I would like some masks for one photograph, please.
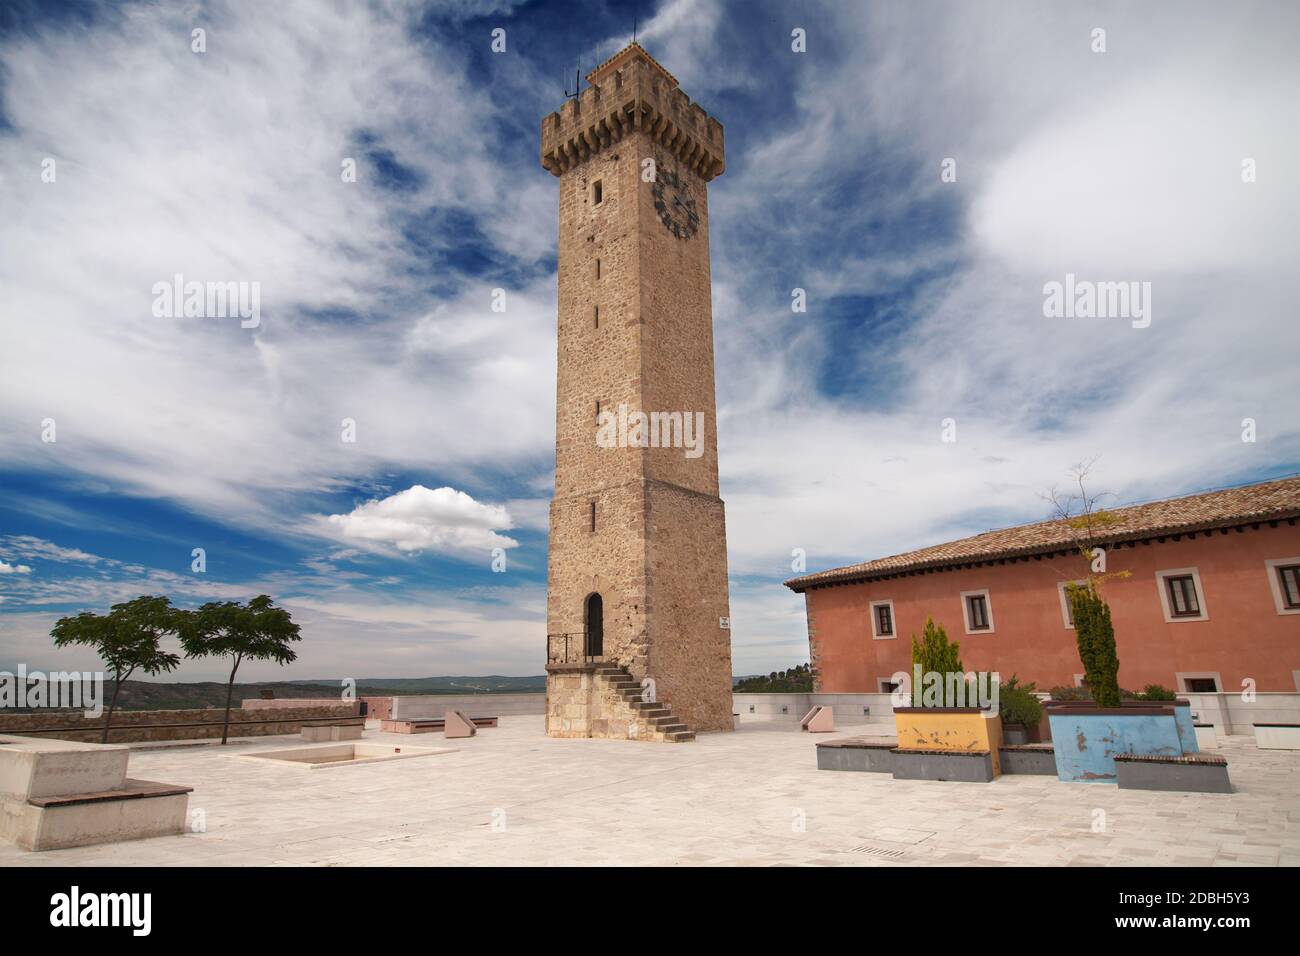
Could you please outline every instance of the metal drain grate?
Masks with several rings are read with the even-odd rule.
[[[901,858],[904,854],[905,850],[880,847],[869,844],[863,844],[853,847],[849,852],[860,853],[887,858],[894,859]]]

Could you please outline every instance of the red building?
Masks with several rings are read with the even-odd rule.
[[[1128,571],[1128,576],[1107,578],[1102,591],[1111,609],[1120,663],[1120,686],[1137,690],[1154,682],[1181,692],[1239,692],[1249,680],[1256,691],[1300,691],[1300,477],[1110,510],[1113,520],[1095,540],[1106,552],[1106,572]],[[1064,587],[1088,570],[1077,546],[1078,531],[1057,520],[999,530],[903,554],[794,578],[785,584],[805,596],[811,658],[817,692],[864,693],[890,689],[891,674],[911,670],[911,636],[920,633],[928,615],[946,627],[968,670],[999,671],[1004,680],[1013,673],[1044,690],[1057,685],[1078,685],[1082,672]]]

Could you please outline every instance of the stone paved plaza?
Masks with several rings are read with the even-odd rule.
[[[238,753],[300,745],[296,736],[132,752],[130,776],[195,787],[189,807],[206,815],[206,832],[105,846],[35,853],[0,846],[0,865],[78,865],[666,865],[1295,865],[1300,862],[1300,753],[1257,750],[1249,737],[1230,737],[1224,749],[1237,792],[1229,795],[1121,791],[1110,785],[1068,785],[1046,776],[1006,776],[991,784],[896,781],[887,775],[816,770],[815,741],[863,733],[861,726],[813,739],[793,723],[751,722],[735,733],[701,735],[693,744],[669,744],[546,738],[541,716],[519,716],[466,740],[445,741],[440,734],[406,736],[367,731],[366,740],[415,747],[458,747],[453,754],[317,770],[238,758]],[[1097,811],[1105,811],[1105,832],[1092,832]]]

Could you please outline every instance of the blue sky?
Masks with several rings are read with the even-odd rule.
[[[89,668],[93,658],[50,648],[49,627],[60,615],[154,592],[186,604],[271,593],[305,626],[301,660],[288,670],[249,668],[248,678],[540,672],[544,660],[546,516],[553,466],[556,183],[536,162],[540,119],[563,102],[563,84],[622,47],[637,19],[640,40],[727,129],[727,173],[710,185],[721,483],[728,510],[735,671],[765,672],[807,659],[802,600],[780,586],[799,548],[813,571],[1045,516],[1040,493],[1095,456],[1095,486],[1129,502],[1287,474],[1300,468],[1294,293],[1297,241],[1296,8],[1286,4],[828,3],[824,2],[448,3],[9,4],[0,22],[0,667]],[[1152,323],[1043,317],[1043,285],[1065,277],[1152,283]],[[174,276],[261,283],[261,322],[152,316],[152,285]],[[219,668],[194,662],[180,679],[219,678]],[[791,311],[791,289],[807,291],[807,312]],[[957,442],[940,441],[943,419],[957,421]],[[806,30],[807,52],[791,51],[791,30]],[[206,30],[206,53],[191,51],[192,29]],[[1256,420],[1258,440],[1242,442],[1242,419]],[[490,310],[494,288],[506,290],[506,312]],[[956,182],[940,180],[944,159],[956,159]],[[495,28],[506,30],[506,52],[490,50]],[[343,160],[356,160],[356,183],[339,176]],[[341,441],[342,420],[356,422],[356,442]],[[206,571],[192,571],[192,549],[205,549]]]

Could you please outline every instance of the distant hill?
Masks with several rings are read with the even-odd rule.
[[[491,675],[487,676],[440,676],[421,678],[366,678],[357,680],[356,696],[384,696],[452,694],[542,693],[545,689],[545,675],[514,677]],[[123,684],[117,707],[124,710],[161,710],[224,707],[227,687],[221,682],[164,683],[129,680]],[[341,680],[316,679],[295,681],[235,683],[233,700],[236,704],[244,698],[260,698],[264,690],[271,690],[277,700],[318,697],[339,698],[341,693]],[[105,687],[105,694],[111,694],[112,687],[109,681]]]

